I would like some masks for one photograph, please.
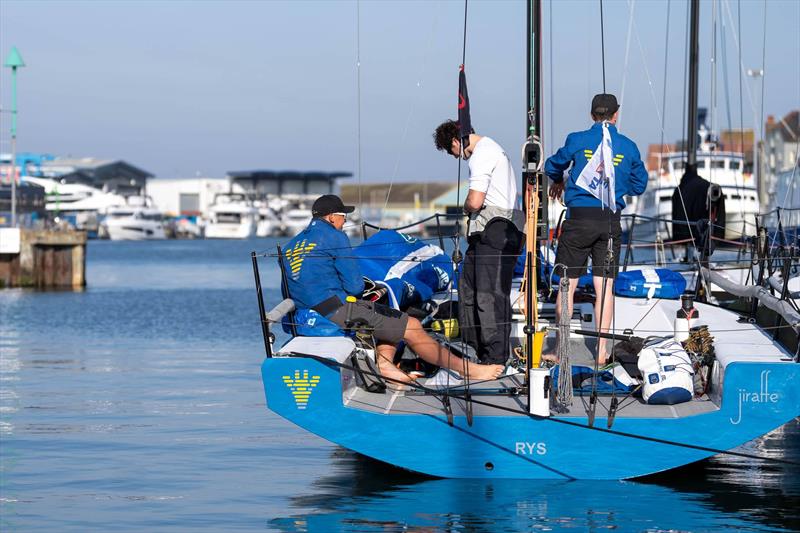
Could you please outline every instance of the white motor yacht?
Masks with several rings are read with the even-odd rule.
[[[256,233],[257,237],[268,237],[283,235],[283,225],[276,211],[268,205],[261,205],[258,209],[258,219]]]
[[[205,230],[205,238],[242,239],[250,238],[255,235],[258,210],[243,194],[233,193],[216,194],[214,202],[209,209],[209,215]]]
[[[743,154],[738,152],[717,151],[710,132],[702,125],[698,132],[701,139],[700,148],[697,153],[697,170],[699,175],[712,183],[720,186],[725,200],[725,238],[735,240],[755,233],[755,217],[759,212],[759,204],[757,186],[752,174],[743,172],[744,161]],[[662,167],[651,173],[647,189],[640,199],[637,214],[655,218],[672,219],[672,196],[684,172],[686,157],[686,152],[671,152],[663,154]],[[671,236],[671,224],[664,222],[656,229],[664,236],[665,232]]]
[[[127,198],[126,204],[108,208],[105,219],[102,224],[111,240],[146,240],[165,239],[166,236],[161,212],[153,205],[149,198],[136,196]]]
[[[282,216],[282,221],[285,234],[291,236],[296,235],[307,227],[312,218],[312,213],[310,209],[303,204],[298,204],[292,206],[283,211]]]
[[[26,176],[25,180],[40,186],[44,188],[46,202],[45,207],[48,212],[68,220],[79,230],[87,231],[91,237],[99,232],[99,221],[109,208],[116,206],[123,206],[127,203],[123,196],[108,192],[81,183],[62,183],[55,179]]]

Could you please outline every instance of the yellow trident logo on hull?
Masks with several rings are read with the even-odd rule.
[[[306,409],[310,396],[313,390],[319,382],[320,376],[313,376],[309,379],[309,374],[307,370],[302,370],[302,378],[300,370],[295,370],[293,377],[287,376],[283,376],[283,381],[290,390],[295,400],[297,408],[302,410]]]

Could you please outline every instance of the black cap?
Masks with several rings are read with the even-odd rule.
[[[323,195],[315,201],[312,207],[312,215],[315,217],[321,217],[335,213],[351,213],[355,210],[355,206],[345,206],[340,198],[335,195]]]
[[[603,115],[612,114],[619,109],[619,105],[615,96],[612,94],[601,93],[594,96],[591,105],[591,113],[597,115]]]

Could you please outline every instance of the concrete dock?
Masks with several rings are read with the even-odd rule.
[[[87,234],[83,231],[47,230],[30,230],[15,228],[0,228],[0,288],[21,287],[41,288],[70,288],[77,289],[85,287],[86,283],[85,271]]]

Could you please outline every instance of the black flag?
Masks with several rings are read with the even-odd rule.
[[[459,71],[458,112],[458,117],[459,129],[462,147],[462,151],[466,149],[469,145],[469,135],[473,132],[471,124],[470,109],[464,65],[461,65]]]

